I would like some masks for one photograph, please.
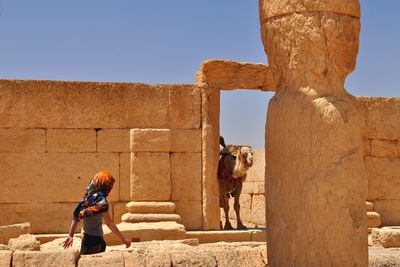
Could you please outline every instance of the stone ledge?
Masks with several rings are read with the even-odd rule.
[[[254,241],[261,242],[259,241],[266,242],[266,229],[250,229],[248,230],[232,230],[210,231],[187,231],[186,234],[187,238],[195,238],[199,239],[199,244],[206,243],[212,243],[224,241],[225,242],[239,242]]]

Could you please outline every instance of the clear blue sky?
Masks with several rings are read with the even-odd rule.
[[[0,0],[1,7],[0,24],[0,78],[99,81],[113,81],[159,83],[193,83],[195,73],[202,60],[216,58],[250,62],[267,62],[260,39],[258,15],[258,0],[206,0],[200,1],[168,0],[137,1],[129,0],[110,1],[100,0],[71,0],[65,1],[43,0]],[[399,97],[400,65],[400,19],[398,15],[400,8],[400,0],[362,0],[362,24],[361,43],[357,69],[347,80],[346,86],[351,93],[355,95]],[[221,100],[221,131],[228,143],[250,144],[256,147],[263,147],[266,105],[273,93],[265,93],[239,90],[231,92],[223,92]]]

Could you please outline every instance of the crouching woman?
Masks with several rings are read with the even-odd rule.
[[[83,198],[76,207],[73,213],[73,217],[68,236],[63,243],[63,247],[66,249],[72,246],[74,233],[79,222],[83,219],[83,229],[84,235],[82,240],[80,253],[83,255],[104,252],[106,247],[106,244],[103,238],[102,221],[103,217],[106,224],[115,235],[128,247],[131,245],[131,241],[123,236],[112,220],[108,211],[109,207],[107,200],[107,196],[111,192],[115,180],[109,171],[101,171],[92,178],[88,186],[85,194]]]

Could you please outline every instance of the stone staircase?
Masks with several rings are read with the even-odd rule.
[[[117,225],[122,234],[133,241],[139,242],[140,241],[163,240],[177,240],[186,238],[186,231],[184,225],[180,223],[182,218],[177,214],[175,214],[175,204],[172,202],[129,202],[126,206],[128,212],[121,217],[122,222]],[[121,244],[121,241],[116,238],[107,227],[103,227],[104,237],[107,243],[111,245]]]
[[[374,212],[374,208],[373,203],[367,201],[366,203],[367,211],[368,230],[368,233],[371,233],[373,228],[378,228],[381,224],[381,218],[380,214],[375,211]]]

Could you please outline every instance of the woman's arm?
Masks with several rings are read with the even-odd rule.
[[[63,245],[64,249],[71,247],[73,243],[73,236],[75,232],[76,228],[78,224],[78,222],[74,220],[73,220],[70,226],[70,228],[68,236],[64,242],[63,241]]]
[[[109,212],[105,212],[103,215],[104,219],[106,224],[113,233],[125,244],[127,248],[131,245],[131,241],[123,236],[122,234],[116,226],[112,220],[110,215]]]

